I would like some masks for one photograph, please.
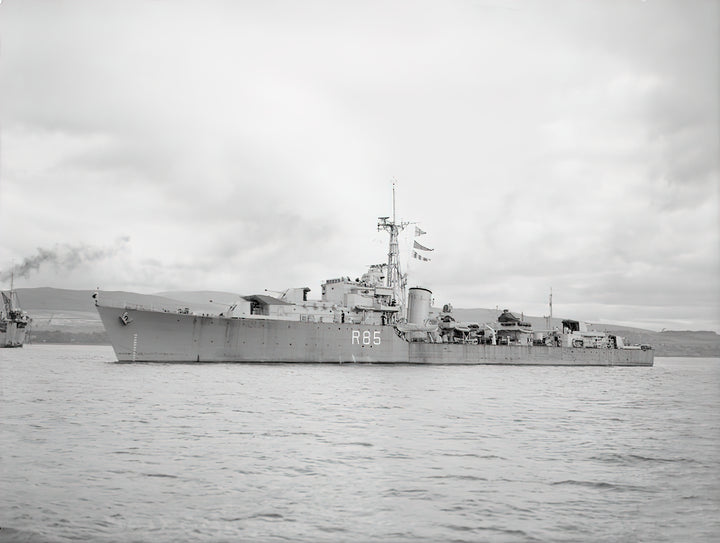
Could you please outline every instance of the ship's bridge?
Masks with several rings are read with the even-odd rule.
[[[353,280],[349,277],[343,277],[341,278],[328,280],[321,285],[322,293],[322,300],[347,307],[380,305],[385,306],[389,306],[393,305],[393,289],[390,287],[370,283],[360,279]]]

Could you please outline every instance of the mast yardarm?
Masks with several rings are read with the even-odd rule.
[[[411,222],[397,222],[395,215],[395,185],[393,182],[393,216],[391,221],[389,217],[379,217],[378,227],[378,231],[383,230],[389,232],[388,269],[386,279],[386,286],[392,288],[395,301],[404,309],[405,305],[405,278],[401,272],[399,260],[399,247],[398,238],[399,234]]]

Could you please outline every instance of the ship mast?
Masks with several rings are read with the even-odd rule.
[[[552,287],[550,288],[549,301],[549,307],[550,313],[549,311],[549,316],[552,320],[553,315],[552,308]]]
[[[393,291],[393,299],[401,306],[401,310],[404,310],[405,302],[405,278],[401,272],[399,260],[399,248],[398,237],[400,233],[410,222],[397,222],[396,217],[395,194],[395,182],[393,182],[393,210],[392,221],[387,217],[379,217],[378,227],[378,231],[383,230],[387,231],[390,236],[389,242],[388,259],[386,279],[386,286],[390,287]]]
[[[549,315],[545,317],[546,321],[546,329],[550,330],[552,325],[553,312],[552,301],[552,287],[550,287],[549,300]]]

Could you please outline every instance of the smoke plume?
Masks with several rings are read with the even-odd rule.
[[[45,264],[53,264],[57,269],[72,270],[86,263],[107,258],[116,254],[129,242],[130,237],[123,237],[118,239],[112,247],[98,247],[84,244],[76,245],[57,245],[52,249],[38,248],[35,255],[25,257],[20,264],[14,266],[0,274],[0,282],[9,281],[13,273],[16,278],[26,278]]]

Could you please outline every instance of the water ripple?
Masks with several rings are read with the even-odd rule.
[[[349,365],[115,364],[112,351],[104,347],[29,346],[0,358],[0,489],[0,542],[113,542],[347,541],[409,543],[421,542],[646,541],[662,542],[720,540],[720,423],[720,363],[715,360],[659,360],[654,368],[560,368]]]

